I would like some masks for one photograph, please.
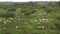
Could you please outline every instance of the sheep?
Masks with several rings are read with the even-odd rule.
[[[10,18],[8,19],[13,20],[15,18]]]
[[[52,20],[54,19],[49,19]]]
[[[3,29],[8,29],[5,27],[3,27]]]
[[[8,22],[9,23],[11,23],[10,19]]]
[[[42,20],[39,20],[39,22],[42,22]]]
[[[37,23],[39,25],[42,23]]]
[[[38,29],[45,29],[45,26],[37,26]]]
[[[18,26],[16,26],[16,29],[20,27]]]
[[[6,21],[3,21],[3,24],[7,24]]]
[[[24,23],[27,25],[29,23]]]
[[[30,22],[33,23],[34,23],[33,20],[30,19]]]
[[[44,22],[48,22],[50,20],[46,19],[40,19]]]
[[[34,21],[37,22],[37,20]]]

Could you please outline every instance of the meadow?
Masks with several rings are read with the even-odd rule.
[[[0,34],[60,34],[60,2],[47,2],[43,1],[45,2],[0,2]]]

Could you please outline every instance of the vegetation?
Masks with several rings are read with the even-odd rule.
[[[60,1],[56,2],[0,2],[0,34],[60,34],[60,14],[59,16],[60,12]]]

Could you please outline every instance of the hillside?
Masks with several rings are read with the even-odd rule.
[[[60,2],[40,2],[36,1],[38,2],[0,2],[0,34],[60,34]]]

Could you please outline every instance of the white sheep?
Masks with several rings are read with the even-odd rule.
[[[24,23],[27,24],[29,23]]]
[[[37,22],[37,20],[34,21]]]
[[[39,25],[42,23],[37,23]]]
[[[37,28],[42,29],[46,28],[44,27],[46,26],[37,26]]]
[[[3,27],[3,29],[8,29],[5,27]]]
[[[18,26],[16,26],[16,29],[20,27]]]
[[[42,21],[48,22],[50,20],[46,19],[42,19]]]
[[[3,21],[3,24],[7,24],[6,21]]]

